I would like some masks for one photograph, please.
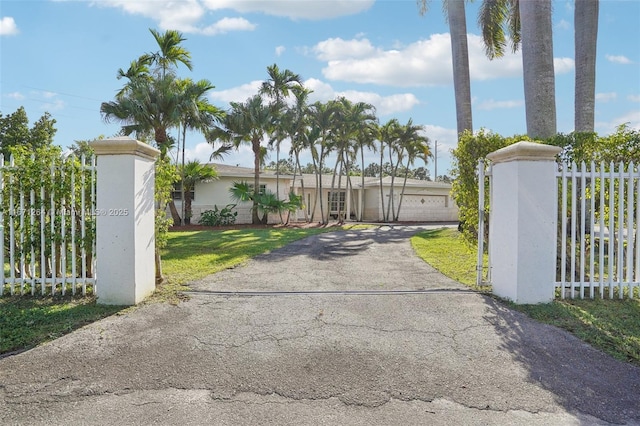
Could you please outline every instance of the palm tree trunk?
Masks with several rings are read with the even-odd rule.
[[[314,221],[315,213],[317,205],[318,200],[318,196],[320,189],[320,185],[318,169],[317,163],[315,157],[312,156],[312,160],[315,173],[315,180],[316,184],[315,189],[315,193],[313,207],[311,211],[311,215],[310,220],[312,222]]]
[[[574,16],[575,46],[575,132],[594,132],[595,96],[596,62],[596,51],[598,28],[599,0],[576,0]]]
[[[402,189],[401,192],[398,206],[397,213],[394,219],[395,221],[399,221],[399,216],[403,199],[404,195],[409,171],[409,167],[407,165],[405,172]]]
[[[258,195],[260,192],[260,177],[259,179],[260,171],[260,141],[252,141],[254,156],[254,192],[253,196],[252,217],[252,224],[256,225],[261,223],[258,213]]]
[[[382,221],[386,221],[385,209],[384,202],[383,179],[383,173],[382,173],[384,154],[384,146],[381,140],[380,145],[380,168],[379,172],[380,188],[380,199],[382,211]]]
[[[365,185],[365,177],[364,175],[365,165],[363,149],[365,147],[361,147],[361,162],[362,166],[361,177],[361,187],[362,195],[359,199],[360,210],[359,211],[359,219],[357,219],[361,222],[363,221],[364,213],[363,215],[364,211],[365,197],[364,199],[365,191],[364,187]]]
[[[520,0],[519,6],[521,26],[523,70],[527,132],[529,137],[544,139],[554,136],[557,132],[556,121],[555,86],[551,13],[552,9],[551,0]]]
[[[304,205],[305,203],[305,197],[304,177],[303,175],[299,157],[300,154],[299,151],[295,151],[296,163],[297,169],[300,173],[301,191],[302,199]],[[307,209],[303,207],[303,212],[305,220],[305,222],[309,222],[309,218],[308,216]],[[295,174],[294,176],[294,184],[295,182]]]
[[[466,20],[464,0],[447,0],[446,4],[451,40],[451,41],[455,99],[456,105],[457,129],[458,135],[466,130],[472,131],[472,117],[468,50]]]
[[[184,173],[185,163],[185,150],[186,142],[185,144],[186,132],[186,124],[183,128],[182,146],[181,171],[181,218],[179,223],[183,225],[185,224],[186,208],[185,196],[184,183],[185,177]],[[173,199],[171,202],[173,203]]]
[[[385,221],[389,221],[389,218],[393,219],[394,207],[393,203],[394,193],[395,170],[393,162],[392,145],[390,144],[388,145],[389,153],[389,160],[391,175],[391,182],[389,192],[389,196],[386,215]]]
[[[182,219],[176,207],[173,199],[171,199],[168,204],[172,218],[173,224],[174,226],[177,225],[183,224]],[[184,206],[184,202],[183,200],[183,204]],[[183,215],[182,217],[184,217],[184,213]]]

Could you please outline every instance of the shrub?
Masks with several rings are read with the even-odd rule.
[[[238,212],[233,210],[236,206],[236,204],[229,204],[222,208],[223,209],[218,209],[217,205],[214,205],[214,210],[207,210],[203,212],[200,218],[199,223],[206,226],[225,226],[232,225],[235,223]]]

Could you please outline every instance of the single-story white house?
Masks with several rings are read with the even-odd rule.
[[[275,192],[279,185],[279,199],[287,199],[290,190],[299,195],[303,195],[304,208],[291,215],[290,221],[303,221],[313,216],[314,221],[319,221],[321,213],[320,201],[325,214],[330,206],[330,216],[337,219],[339,210],[341,217],[348,220],[357,218],[359,206],[363,206],[363,220],[367,222],[383,222],[383,213],[382,198],[386,211],[391,191],[391,177],[383,177],[381,193],[379,178],[365,177],[364,187],[360,176],[352,176],[350,186],[345,176],[341,177],[339,184],[336,175],[334,186],[334,199],[330,203],[329,196],[332,185],[332,175],[322,175],[322,195],[316,202],[316,176],[311,174],[299,176],[287,175],[281,175],[277,184],[275,171],[262,171],[260,175],[260,187]],[[401,198],[403,179],[396,177],[393,186],[393,202],[396,209],[402,197],[399,221],[421,222],[458,222],[458,209],[450,194],[452,184],[411,179],[407,180],[404,194]],[[253,184],[254,172],[252,168],[209,163],[218,172],[218,179],[196,183],[193,194],[191,224],[197,224],[201,215],[204,211],[223,207],[229,204],[236,204],[235,209],[238,213],[236,224],[251,224],[251,202],[236,202],[232,200],[229,191],[234,182],[244,181]],[[280,219],[279,215],[269,215],[269,223],[279,223]],[[177,207],[180,212],[179,191],[174,198]]]

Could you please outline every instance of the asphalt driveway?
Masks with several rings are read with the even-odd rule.
[[[75,424],[286,425],[407,425],[494,424],[525,425],[640,424],[640,369],[617,361],[556,328],[542,325],[445,277],[415,256],[408,238],[423,227],[382,227],[375,229],[317,235],[256,258],[244,265],[191,284],[190,300],[177,306],[154,304],[102,320],[36,349],[0,360],[0,424],[71,425]]]

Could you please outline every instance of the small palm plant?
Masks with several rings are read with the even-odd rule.
[[[303,207],[302,197],[290,191],[288,200],[280,200],[275,193],[269,190],[256,192],[252,186],[246,182],[234,182],[229,191],[233,200],[241,202],[252,201],[257,211],[262,216],[259,223],[267,224],[268,217],[269,213],[281,214],[285,212],[292,212]]]

